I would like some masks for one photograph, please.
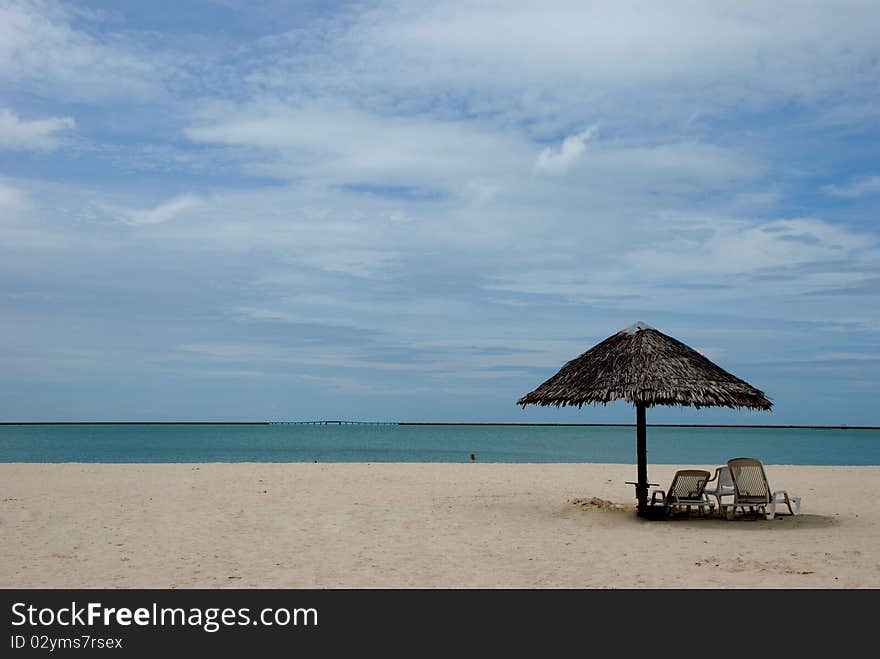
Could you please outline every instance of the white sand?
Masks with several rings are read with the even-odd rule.
[[[880,467],[766,467],[771,486],[803,497],[803,515],[766,520],[683,519],[664,522],[641,521],[632,513],[634,465],[563,464],[246,464],[0,464],[0,587],[546,587],[828,587],[837,588],[880,587]],[[649,479],[667,486],[677,466],[650,466]],[[627,504],[627,510],[604,509],[572,502],[593,497]]]

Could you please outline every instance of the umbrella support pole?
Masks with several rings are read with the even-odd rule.
[[[636,491],[638,506],[638,514],[643,517],[648,515],[648,488],[646,448],[646,407],[641,404],[636,404],[637,426],[637,455],[638,465]]]

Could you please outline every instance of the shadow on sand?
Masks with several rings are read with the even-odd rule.
[[[648,522],[655,521],[664,523],[697,527],[728,527],[732,530],[765,530],[769,529],[780,530],[814,529],[835,527],[840,525],[841,521],[839,517],[811,514],[801,514],[796,516],[786,515],[778,515],[772,520],[768,520],[762,515],[737,515],[735,519],[729,520],[716,514],[711,516],[690,515],[684,514],[674,515],[658,520],[642,520],[633,513],[634,519],[640,522]]]
[[[763,514],[746,514],[738,513],[734,520],[729,520],[717,513],[703,516],[696,512],[667,515],[658,514],[649,518],[642,518],[636,515],[634,505],[613,502],[596,497],[571,499],[568,503],[588,512],[597,512],[614,513],[628,518],[637,523],[662,523],[705,528],[710,527],[714,528],[727,527],[733,529],[765,530],[770,529],[788,530],[829,528],[839,526],[842,522],[841,517],[805,513],[795,516],[784,514],[777,514],[773,520],[767,520]]]

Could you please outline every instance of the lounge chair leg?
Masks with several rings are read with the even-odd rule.
[[[733,520],[735,517],[735,506],[731,505],[732,506],[728,506],[726,512],[726,516],[727,520]]]
[[[776,508],[775,500],[765,507],[765,518],[768,520],[773,520],[775,516]]]

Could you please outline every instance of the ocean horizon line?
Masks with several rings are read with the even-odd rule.
[[[552,422],[457,422],[423,421],[371,421],[349,420],[327,420],[279,421],[261,420],[259,421],[0,421],[0,426],[71,425],[256,425],[375,425],[398,426],[475,426],[576,427],[636,427],[635,423],[574,423]],[[687,423],[648,423],[648,427],[701,428],[741,428],[859,430],[880,430],[880,425],[818,424],[734,424],[712,423],[701,424]]]

